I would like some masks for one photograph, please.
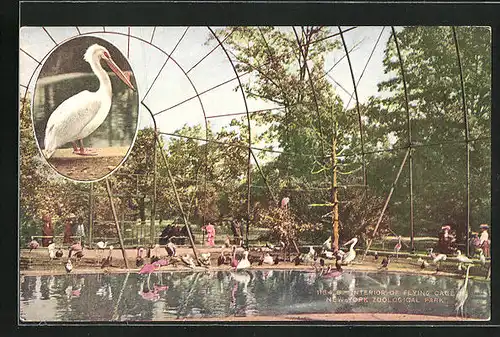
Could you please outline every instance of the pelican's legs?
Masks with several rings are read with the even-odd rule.
[[[93,150],[90,148],[85,149],[82,139],[79,139],[80,145],[79,151],[77,148],[76,150],[76,145],[77,144],[73,143],[74,153],[80,155],[94,156],[98,154]]]

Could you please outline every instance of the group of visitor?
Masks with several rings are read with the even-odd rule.
[[[476,232],[472,232],[469,238],[469,250],[471,255],[475,255],[477,252],[481,251],[485,257],[490,257],[490,247],[491,241],[489,237],[489,225],[485,224],[482,224],[479,226],[480,234]],[[441,227],[441,230],[438,235],[438,245],[437,249],[440,253],[445,254],[455,254],[458,248],[456,235],[456,231],[452,229],[452,225],[446,224]]]
[[[78,223],[77,218],[74,213],[70,213],[65,221],[65,225],[63,237],[63,244],[70,244],[74,243],[73,237],[85,237],[85,229],[83,223]],[[42,230],[42,246],[47,248],[49,244],[53,242],[54,238],[54,228],[52,222],[52,217],[48,214],[44,214],[42,218],[43,223]]]

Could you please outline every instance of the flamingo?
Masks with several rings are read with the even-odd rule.
[[[455,306],[457,316],[460,310],[461,314],[463,318],[464,316],[463,308],[466,300],[467,300],[468,294],[467,288],[469,275],[469,270],[471,266],[472,265],[468,265],[467,267],[466,276],[465,280],[463,284],[457,292],[455,298]]]
[[[401,241],[401,236],[398,236],[398,243],[395,245],[394,250],[396,253],[396,259],[398,259],[398,254],[402,246]]]
[[[81,252],[83,249],[81,245],[81,242],[77,242],[70,246],[69,251],[68,258],[71,258],[72,252]]]
[[[230,262],[231,267],[236,268],[238,264],[239,261],[236,258],[236,248],[234,245],[232,251],[232,255],[231,264]]]
[[[288,209],[288,206],[290,199],[289,197],[284,197],[281,201],[281,208],[284,209]]]
[[[103,68],[100,60],[104,60],[115,74],[131,89],[135,90],[130,80],[116,64],[112,59],[107,49],[97,44],[93,44],[87,49],[84,55],[84,60],[89,63],[92,70],[99,80],[100,86],[96,92],[92,92],[85,90],[67,99],[58,106],[52,113],[48,120],[45,133],[45,148],[43,152],[46,158],[49,159],[59,147],[69,142],[73,143],[74,153],[80,155],[98,155],[84,148],[83,139],[93,133],[105,120],[110,110],[112,101],[112,88],[110,79],[107,73]],[[77,149],[76,140],[80,141],[80,149]]]
[[[354,237],[343,245],[343,246],[347,246],[349,243],[350,245],[349,251],[344,255],[342,263],[347,265],[352,262],[355,258],[356,256],[356,252],[353,247],[355,246],[358,241],[359,240],[355,237]]]
[[[150,290],[150,277],[151,273],[155,271],[160,268],[160,265],[155,263],[153,264],[148,263],[143,266],[138,273],[139,274],[143,275],[144,274],[148,274],[148,287]]]
[[[243,257],[239,262],[235,268],[235,270],[248,269],[251,265],[248,259],[248,256],[249,252],[244,250]]]

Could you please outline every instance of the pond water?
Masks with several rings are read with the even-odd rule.
[[[74,274],[54,276],[22,276],[20,283],[20,318],[24,321],[161,321],[187,317],[194,318],[263,315],[273,316],[285,314],[324,313],[367,313],[371,312],[386,313],[422,314],[442,316],[455,316],[456,294],[464,279],[426,275],[408,275],[391,273],[345,272],[336,278],[324,278],[304,271],[280,270],[250,270],[246,271],[160,272],[147,276],[135,273],[123,274]],[[464,316],[473,318],[490,319],[490,282],[469,280],[467,288],[468,296],[464,306]]]

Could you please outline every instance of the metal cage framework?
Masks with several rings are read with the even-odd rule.
[[[187,27],[172,50],[168,52],[154,43],[155,32],[157,27],[154,27],[149,41],[139,36],[132,35],[129,27],[126,33],[106,30],[105,26],[101,31],[94,31],[83,33],[76,27],[77,34],[58,44],[46,27],[41,27],[55,45],[42,59],[37,59],[21,47],[20,51],[35,61],[37,65],[28,82],[19,84],[25,89],[24,94],[25,99],[29,91],[29,87],[38,68],[42,66],[49,54],[60,45],[72,38],[97,34],[119,35],[127,37],[127,59],[130,52],[130,40],[135,40],[148,47],[155,49],[163,54],[166,59],[139,103],[149,112],[152,119],[155,131],[154,158],[154,178],[153,201],[151,211],[151,220],[156,218],[157,193],[156,182],[158,159],[163,161],[168,170],[170,184],[175,194],[177,204],[187,226],[188,221],[177,192],[175,183],[168,168],[168,161],[163,151],[161,159],[157,158],[158,137],[162,135],[195,139],[206,143],[213,142],[219,145],[227,145],[223,142],[209,139],[208,128],[208,119],[229,116],[246,116],[248,129],[247,144],[239,145],[248,150],[246,177],[247,188],[246,203],[247,216],[246,221],[246,234],[247,240],[251,216],[251,163],[253,159],[273,201],[277,202],[276,195],[267,182],[266,177],[253,150],[281,153],[287,152],[260,148],[252,144],[251,127],[251,114],[280,109],[285,112],[285,120],[289,106],[251,111],[248,106],[247,99],[242,83],[241,78],[244,74],[239,74],[230,52],[224,43],[236,28],[224,37],[219,37],[211,27],[207,27],[208,31],[218,44],[189,69],[185,69],[176,61],[174,54],[178,45],[183,39],[190,27]],[[375,151],[366,151],[365,147],[363,119],[358,94],[358,87],[383,32],[388,27],[383,27],[377,40],[360,76],[356,80],[350,55],[354,47],[346,45],[345,35],[356,28],[342,29],[339,25],[338,32],[327,37],[331,38],[340,37],[344,51],[344,56],[347,60],[354,91],[350,92],[342,87],[350,96],[346,110],[353,96],[356,104],[361,146],[361,152],[356,154],[362,157],[362,166],[363,186],[368,185],[365,155],[373,153],[386,152],[398,150],[407,150],[406,156],[401,166],[401,170],[408,158],[410,213],[411,248],[414,248],[413,199],[413,163],[412,154],[415,148],[423,145],[414,143],[412,139],[412,121],[409,104],[407,81],[405,77],[405,61],[400,51],[400,46],[395,29],[391,27],[391,37],[397,51],[404,91],[404,104],[407,123],[408,144],[402,147]],[[195,94],[183,101],[159,111],[153,112],[144,101],[157,81],[168,61],[173,63],[184,75],[190,84]],[[198,101],[202,114],[205,126],[205,139],[164,132],[157,127],[156,120],[158,115],[191,100]],[[216,48],[221,48],[234,72],[234,77],[203,91],[198,90],[190,74],[193,69],[201,64]],[[214,90],[223,85],[236,81],[245,107],[245,111],[213,116],[207,115],[203,102],[203,95]],[[466,233],[470,232],[470,153],[470,142],[475,141],[469,137],[469,126],[460,48],[455,27],[451,27],[459,72],[455,75],[460,77],[464,132],[465,138],[460,143],[465,144],[466,150],[466,213]],[[308,64],[304,62],[305,69],[308,75],[310,88],[313,94],[314,106],[319,117],[319,107],[316,96],[316,88]],[[204,178],[196,187],[202,186],[207,190],[207,170],[208,146],[205,146],[205,153]],[[274,55],[264,34],[259,27],[260,36],[266,47],[266,52],[272,61]],[[296,40],[296,46],[302,55],[306,46],[301,44],[297,27],[292,27]],[[316,121],[319,138],[324,139],[323,130],[320,117]],[[308,153],[287,153],[293,155],[309,156],[325,158],[325,149],[319,156]],[[335,81],[328,73],[343,59],[341,59],[329,70],[325,72],[323,76],[328,76]],[[151,221],[151,233],[154,234],[154,221]],[[392,193],[392,189],[386,201],[386,207]],[[379,220],[372,236],[374,236],[380,222]],[[273,82],[279,88],[283,89],[280,83]],[[112,204],[111,190],[109,191],[111,204]],[[194,251],[194,243],[191,237],[191,242]],[[467,255],[470,250],[467,244]],[[300,27],[303,33],[305,27]]]

